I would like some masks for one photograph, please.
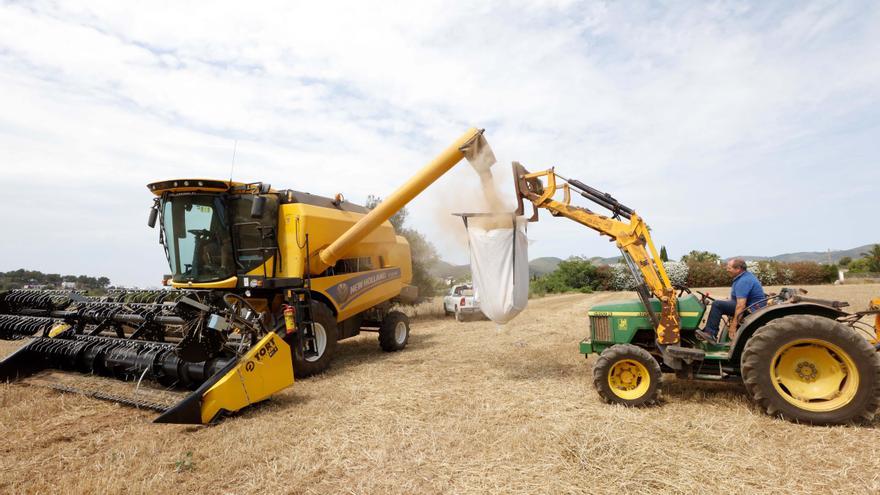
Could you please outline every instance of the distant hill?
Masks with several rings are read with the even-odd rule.
[[[604,265],[615,264],[622,261],[620,256],[615,256],[606,258],[600,257],[592,257],[588,259],[595,265]]]
[[[450,277],[458,279],[466,278],[470,277],[470,264],[460,265],[456,265],[440,260],[428,271],[435,277],[443,279]]]
[[[19,269],[14,271],[0,272],[0,290],[29,288],[38,289],[63,289],[104,290],[110,285],[110,279],[106,277],[94,277],[83,275],[46,274],[35,270]]]
[[[554,271],[562,259],[555,257],[544,257],[540,258],[537,258],[529,262],[529,267],[530,275],[535,275],[540,276]]]
[[[755,256],[737,256],[747,260],[753,260],[755,261],[766,260],[787,262],[804,261],[811,261],[819,263],[837,263],[842,257],[848,257],[852,259],[856,259],[861,257],[861,253],[867,252],[872,248],[873,244],[866,245],[846,250],[815,252],[805,252],[787,253],[769,257]]]
[[[456,265],[440,260],[429,272],[434,276],[443,279],[450,277],[458,279],[470,278],[470,267],[468,264],[462,265]],[[529,267],[530,275],[540,276],[551,272],[555,270],[561,260],[560,258],[552,257],[542,257],[529,261]]]
[[[464,265],[454,265],[444,261],[440,261],[431,269],[431,274],[439,278],[444,278],[451,277],[459,279],[470,277],[470,266],[466,264]],[[534,259],[529,262],[529,271],[531,276],[541,276],[549,273],[555,270],[562,259],[555,257],[542,257]],[[595,257],[589,260],[595,264],[608,264],[617,262],[618,257],[605,258]]]
[[[811,261],[819,263],[828,263],[830,258],[831,263],[837,263],[842,257],[849,257],[855,259],[861,257],[861,253],[869,251],[874,244],[870,244],[846,250],[819,252],[803,252],[789,253],[772,256],[735,256],[748,260],[768,260],[788,262],[803,261]],[[433,275],[439,278],[453,277],[458,278],[468,278],[470,274],[470,265],[454,265],[444,261],[439,261],[431,271]],[[555,257],[541,257],[529,261],[530,275],[540,276],[554,271],[562,259]],[[589,258],[593,264],[600,265],[617,263],[620,257],[595,257]]]

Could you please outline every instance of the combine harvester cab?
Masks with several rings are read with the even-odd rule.
[[[495,160],[481,130],[471,129],[372,210],[346,202],[342,196],[327,198],[292,190],[273,190],[268,184],[182,178],[147,185],[155,196],[148,223],[157,229],[171,269],[173,290],[113,293],[103,298],[67,291],[11,291],[0,295],[0,339],[33,339],[0,363],[0,380],[21,380],[160,411],[158,422],[201,424],[254,404],[291,385],[295,379],[326,370],[339,340],[367,331],[378,332],[380,348],[389,352],[403,350],[409,339],[408,317],[392,308],[396,302],[415,300],[410,249],[405,238],[397,234],[388,219],[463,158],[487,168]],[[90,375],[87,386],[69,377],[77,372]]]

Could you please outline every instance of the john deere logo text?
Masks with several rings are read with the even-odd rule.
[[[391,268],[382,270],[374,271],[353,277],[345,281],[330,287],[327,292],[334,300],[340,309],[344,308],[365,292],[375,287],[392,280],[399,279],[402,271],[398,268]]]

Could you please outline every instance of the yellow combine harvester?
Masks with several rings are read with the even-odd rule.
[[[409,321],[403,313],[390,310],[396,302],[415,300],[418,291],[412,285],[411,250],[405,238],[397,235],[388,219],[465,156],[479,167],[493,158],[481,130],[471,129],[371,211],[347,201],[340,195],[330,199],[292,190],[276,190],[265,184],[199,179],[168,180],[147,185],[155,197],[148,224],[160,226],[160,239],[171,267],[173,291],[121,292],[98,298],[70,292],[12,291],[0,294],[0,338],[34,337],[32,341],[0,363],[0,380],[13,380],[48,370],[74,371],[137,382],[134,396],[111,392],[109,387],[86,390],[65,380],[47,380],[56,388],[83,392],[96,397],[161,410],[157,422],[204,424],[260,401],[291,385],[295,379],[327,369],[338,341],[366,331],[378,331],[380,347],[385,351],[403,350],[409,339]],[[168,389],[191,389],[182,400],[167,401]],[[145,380],[163,387],[155,391],[140,385]]]

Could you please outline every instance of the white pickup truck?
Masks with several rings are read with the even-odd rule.
[[[457,321],[461,322],[468,318],[483,316],[479,306],[479,299],[475,294],[472,285],[469,284],[453,285],[443,299],[444,311],[447,316],[454,315]]]

